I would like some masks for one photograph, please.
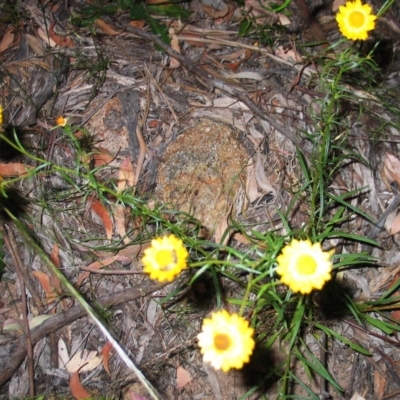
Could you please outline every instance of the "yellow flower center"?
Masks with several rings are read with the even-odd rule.
[[[302,255],[301,255],[297,258],[297,262],[296,264],[298,272],[303,275],[310,275],[314,274],[317,268],[317,263],[313,257],[309,255],[305,254]]]
[[[229,336],[225,334],[216,334],[214,337],[214,344],[217,350],[221,351],[225,351],[228,350],[231,345],[231,340]]]
[[[364,26],[365,22],[365,17],[364,13],[354,10],[349,16],[349,21],[350,25],[354,28],[360,28]]]
[[[168,270],[172,269],[175,265],[177,258],[174,250],[167,250],[163,249],[165,250],[160,250],[156,253],[155,258],[160,270]]]

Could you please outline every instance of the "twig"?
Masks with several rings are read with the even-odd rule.
[[[66,311],[56,315],[50,318],[37,327],[31,330],[31,340],[33,346],[40,340],[50,333],[56,331],[74,321],[87,315],[86,311],[81,305],[77,305]],[[148,295],[162,288],[167,285],[159,285],[144,291],[134,288],[115,293],[111,293],[97,298],[96,303],[103,307],[107,307],[116,306]],[[7,359],[7,365],[0,373],[0,387],[4,385],[13,375],[24,359],[27,355],[26,342],[25,336],[21,336],[10,349],[12,356]]]
[[[27,360],[29,380],[29,395],[32,399],[35,395],[34,368],[34,362],[33,347],[27,313],[28,313],[28,308],[24,276],[20,263],[16,256],[17,250],[14,236],[12,232],[12,228],[6,228],[2,222],[0,225],[0,230],[3,234],[3,238],[7,248],[10,253],[13,260],[16,272],[17,273],[20,286],[22,305],[22,312],[25,335],[25,343],[27,355]]]
[[[146,274],[142,271],[120,270],[105,270],[92,268],[80,266],[79,269],[88,272],[97,274],[110,275],[125,275]]]

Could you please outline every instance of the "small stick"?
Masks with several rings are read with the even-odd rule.
[[[28,313],[28,307],[26,293],[25,283],[23,271],[16,256],[17,250],[14,236],[10,233],[12,228],[6,229],[2,222],[0,225],[0,230],[3,234],[4,241],[12,257],[20,285],[22,305],[22,312],[25,335],[26,343],[27,356],[27,360],[29,380],[29,395],[32,399],[35,395],[34,368],[34,362],[33,347],[27,313]]]
[[[142,271],[138,271],[122,270],[107,270],[97,269],[86,267],[80,266],[82,267],[79,267],[80,270],[88,272],[97,274],[110,275],[129,275],[142,274],[146,274]]]

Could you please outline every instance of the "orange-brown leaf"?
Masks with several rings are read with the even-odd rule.
[[[129,26],[130,25],[134,27],[140,28],[140,29],[144,27],[145,25],[145,21],[143,20],[137,20],[129,22]]]
[[[109,367],[109,362],[110,352],[113,347],[110,341],[108,341],[104,346],[101,351],[101,355],[103,355],[103,364],[104,368],[109,375],[111,376],[110,370]]]
[[[71,394],[76,398],[74,399],[81,400],[88,399],[91,397],[89,392],[83,387],[80,381],[78,370],[71,375],[71,378],[69,383]]]
[[[44,273],[45,272],[39,271],[32,271],[32,275],[36,277],[39,281],[44,291],[49,302],[50,303],[55,300],[56,300],[57,297],[51,285],[49,276]]]
[[[0,175],[3,177],[9,177],[22,176],[28,173],[30,167],[24,164],[20,163],[12,163],[8,164],[0,164]]]
[[[111,217],[108,211],[107,210],[100,201],[92,196],[89,196],[88,199],[90,209],[100,218],[104,226],[106,232],[106,236],[109,241],[112,237],[113,226]]]
[[[75,46],[74,42],[68,37],[65,37],[58,35],[54,32],[55,22],[54,22],[50,25],[49,30],[49,35],[52,40],[59,46],[61,47],[65,47],[70,48]]]
[[[0,42],[0,53],[4,52],[6,50],[11,47],[14,41],[15,36],[14,32],[14,28],[10,25],[7,29],[2,38]]]
[[[99,167],[111,163],[115,158],[108,150],[100,148],[94,148],[93,156],[94,162],[94,167]]]
[[[56,242],[53,246],[52,251],[50,255],[50,258],[54,265],[59,269],[60,269],[59,250],[59,248]],[[55,291],[59,294],[61,294],[62,290],[61,289],[61,282],[59,278],[54,274],[51,274],[50,281],[51,284]]]
[[[120,31],[116,31],[113,27],[109,25],[104,21],[100,19],[96,19],[94,22],[95,26],[96,26],[103,32],[108,35],[114,36],[119,34],[122,32]]]

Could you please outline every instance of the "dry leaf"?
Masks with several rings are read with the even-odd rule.
[[[57,46],[57,43],[47,35],[42,28],[39,27],[37,30],[37,33],[40,39],[50,47],[54,47]]]
[[[124,160],[121,164],[119,171],[118,178],[118,185],[117,192],[121,192],[127,187],[132,187],[134,186],[135,176],[135,172],[134,170],[129,156],[124,159]]]
[[[39,56],[44,56],[45,52],[45,49],[43,43],[40,39],[35,36],[27,34],[25,36],[29,45],[35,54]]]
[[[23,321],[18,320],[14,319],[7,319],[3,324],[3,328],[1,328],[5,331],[16,330],[23,330]],[[49,315],[41,314],[34,317],[28,321],[29,328],[32,329],[38,326],[48,319],[52,317]]]
[[[120,256],[118,254],[111,257],[109,257],[105,259],[94,262],[88,266],[91,269],[100,269],[105,267],[109,265],[118,260],[119,260]],[[79,276],[76,282],[76,287],[80,287],[84,280],[89,276],[90,272],[86,271],[79,275]]]
[[[82,372],[87,372],[92,370],[98,367],[102,363],[103,357],[102,355],[98,355],[98,351],[89,351],[85,349],[82,351],[77,351],[67,364],[67,370],[69,373]]]
[[[382,400],[385,390],[386,385],[386,381],[385,376],[380,373],[378,369],[376,369],[375,368],[373,380],[374,378],[374,385],[375,399],[378,400]]]
[[[266,193],[272,193],[274,196],[276,192],[271,183],[265,172],[264,165],[264,161],[262,156],[260,152],[257,152],[255,156],[256,157],[255,166],[255,175],[257,183],[260,189],[261,189]]]
[[[94,165],[95,167],[99,167],[105,165],[110,164],[115,158],[108,150],[97,147],[93,149],[92,156],[94,161]]]
[[[294,50],[292,49],[285,50],[282,45],[276,48],[275,54],[276,56],[284,60],[290,61],[293,62],[302,62],[302,58],[300,54]]]
[[[180,53],[179,41],[174,29],[175,28],[169,28],[169,35],[171,39],[171,41],[170,45],[172,48],[174,50],[179,53]],[[180,62],[174,58],[171,58],[170,64],[169,67],[173,69],[176,69],[180,67]]]
[[[282,26],[286,26],[290,25],[291,22],[290,22],[289,18],[285,15],[281,13],[276,14],[278,15],[279,21]]]
[[[52,249],[52,253],[50,254],[50,258],[54,265],[59,269],[60,269],[59,251],[59,247],[55,242]],[[59,278],[54,274],[51,274],[50,281],[51,284],[54,289],[58,294],[62,294],[61,286],[61,282]]]
[[[52,40],[59,46],[61,47],[65,47],[70,48],[75,46],[74,42],[68,37],[59,36],[54,32],[55,22],[54,22],[50,25],[49,30],[49,35]]]
[[[107,239],[111,240],[112,236],[113,228],[112,220],[109,213],[100,201],[92,196],[89,196],[88,199],[89,208],[100,218],[103,224],[106,231],[106,235]]]
[[[50,282],[50,278],[48,275],[41,271],[32,271],[31,274],[36,277],[39,281],[46,295],[46,299],[48,300],[48,304],[56,300],[57,299],[57,295],[56,295],[52,286]]]
[[[225,17],[228,13],[230,8],[226,7],[220,10],[216,9],[213,7],[205,4],[201,4],[201,9],[210,17],[214,19],[219,18]]]
[[[334,0],[333,4],[332,5],[332,12],[336,13],[338,11],[339,7],[345,5],[346,1],[347,0]]]
[[[69,360],[69,355],[68,350],[66,344],[62,338],[60,338],[58,342],[58,368],[64,370],[62,369],[66,369],[66,366]]]
[[[0,42],[0,53],[4,52],[6,50],[12,46],[14,39],[15,35],[14,32],[14,28],[10,25],[9,25]]]
[[[393,220],[390,227],[389,234],[392,235],[396,234],[396,233],[400,232],[400,214],[397,214],[395,218]]]
[[[385,174],[390,182],[391,182],[395,181],[400,187],[400,160],[394,156],[388,153],[386,153],[386,157],[384,160],[384,170]]]
[[[86,390],[82,385],[79,378],[79,374],[80,373],[76,372],[72,374],[69,384],[71,393],[77,400],[83,400],[88,399],[91,397],[89,392],[86,391]]]
[[[130,25],[134,27],[136,27],[140,29],[144,27],[146,22],[143,20],[137,20],[129,22],[129,26]]]
[[[9,177],[22,176],[28,173],[29,169],[31,169],[29,166],[21,163],[11,163],[9,164],[0,164],[0,175],[7,178]]]
[[[108,35],[114,36],[119,34],[122,32],[120,31],[113,30],[115,29],[109,25],[104,21],[100,19],[96,19],[94,22],[95,26],[99,28],[102,32]]]
[[[109,362],[110,352],[113,347],[111,342],[109,340],[104,346],[101,351],[101,355],[103,356],[103,366],[107,373],[111,376],[110,370],[109,367]]]
[[[113,217],[114,217],[115,224],[115,228],[116,232],[120,235],[123,240],[124,244],[128,244],[132,241],[131,240],[127,235],[125,227],[126,220],[125,217],[125,208],[122,204],[118,204],[114,209]]]
[[[238,232],[233,235],[233,238],[240,243],[244,244],[245,245],[250,245],[253,243],[243,234]]]
[[[150,243],[144,243],[146,244],[134,245],[128,246],[120,250],[115,256],[117,257],[117,261],[123,262],[132,261],[132,259],[137,258],[142,254],[144,250],[150,246]],[[109,256],[109,252],[103,252],[99,251],[101,252],[96,252],[97,256],[101,257],[105,257]]]
[[[215,242],[219,244],[226,245],[228,242],[230,238],[231,234],[231,232],[226,232],[226,231],[228,227],[228,218],[232,210],[232,206],[231,205],[229,212],[222,216],[220,220],[217,225],[215,232],[214,237]],[[223,237],[224,233],[225,235],[224,239]],[[222,237],[223,241],[221,243]]]
[[[256,182],[254,164],[251,164],[246,166],[247,177],[246,180],[246,196],[250,204],[257,200],[261,195],[258,189],[257,180]]]
[[[183,368],[182,366],[178,366],[177,371],[177,388],[180,389],[182,388],[191,382],[192,380],[191,376],[188,371]]]

